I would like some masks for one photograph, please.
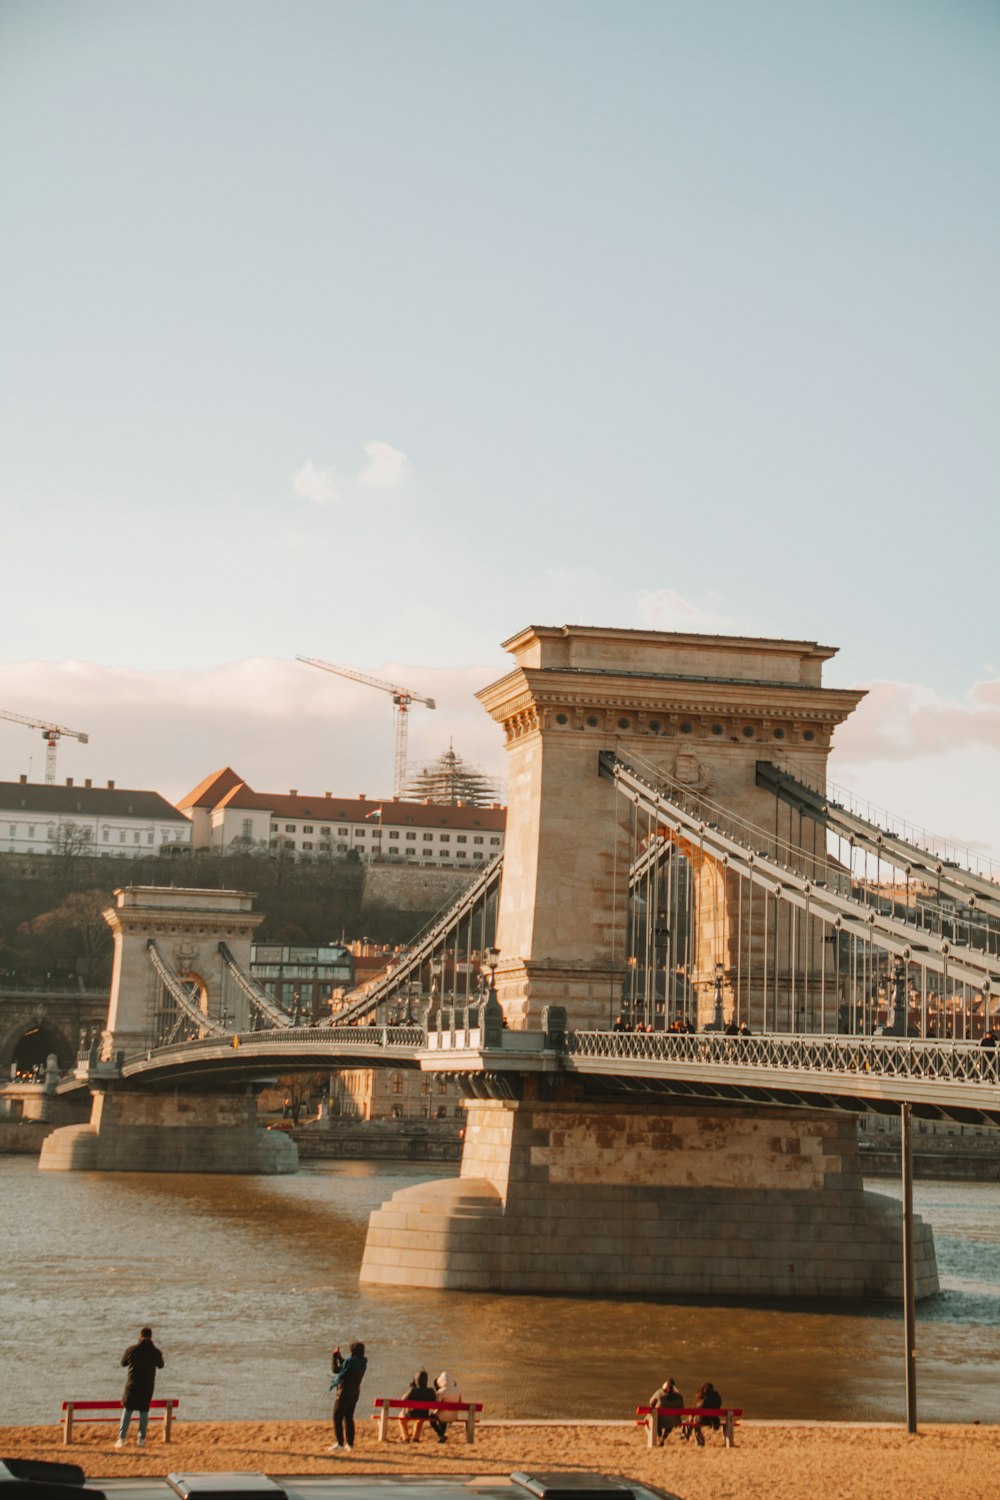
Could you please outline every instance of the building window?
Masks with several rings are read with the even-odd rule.
[[[390,1090],[393,1094],[398,1095],[402,1094],[403,1090],[403,1080],[402,1075],[398,1073],[394,1073],[391,1077],[390,1082]]]
[[[285,833],[292,833],[296,832],[297,825],[291,825],[285,824]]]
[[[133,835],[133,843],[137,845],[140,843],[140,833],[136,832]]]
[[[331,833],[331,828],[328,826],[320,829],[321,836],[329,837]]]
[[[126,841],[126,833],[123,831],[119,831],[119,843],[123,845]]]
[[[441,833],[439,836],[441,843],[450,843],[450,834]]]
[[[483,859],[483,853],[480,851],[473,851],[473,859],[480,861]]]
[[[47,836],[48,840],[52,841],[55,835],[53,826],[51,824],[47,826]]]
[[[468,842],[466,835],[456,835],[456,842],[464,844]]]
[[[433,833],[424,832],[423,837],[423,842],[431,842],[434,836]]]
[[[303,850],[307,851],[311,851],[313,847],[312,841],[304,841],[302,846]]]
[[[407,831],[405,836],[407,841],[415,841],[416,837],[415,832],[411,832]]]
[[[345,827],[338,827],[337,831],[338,837],[344,837],[348,835],[349,829]]]
[[[312,834],[314,830],[313,825],[303,825],[303,830],[302,830],[304,834]]]
[[[106,827],[103,831],[102,838],[104,842],[109,842],[109,831]]]
[[[147,844],[152,845],[154,842],[154,834],[151,830],[147,835]]]
[[[398,831],[393,830],[388,832],[388,838],[393,841],[398,840],[399,836]]]
[[[416,853],[415,849],[408,846],[405,850],[405,856],[411,858],[415,857]]]
[[[253,834],[253,822],[251,818],[246,818],[242,820],[242,837],[245,839],[251,839]]]
[[[477,845],[481,845],[484,841],[482,835],[475,835],[473,838],[473,843]]]
[[[499,836],[493,836],[490,840],[490,844],[495,847],[500,845],[500,840]]]

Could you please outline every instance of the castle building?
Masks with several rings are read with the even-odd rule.
[[[187,817],[155,791],[117,788],[112,780],[104,787],[94,787],[89,779],[78,785],[69,777],[64,784],[31,783],[23,775],[18,782],[0,782],[0,848],[8,853],[46,855],[73,854],[135,857],[190,848],[192,827]]]
[[[396,799],[344,798],[328,792],[309,794],[256,792],[228,766],[208,777],[177,803],[178,811],[191,819],[193,847],[221,851],[263,845],[272,853],[307,859],[342,857],[352,849],[364,860],[420,864],[473,866],[490,861],[502,849],[507,810],[496,802],[490,806],[450,805]]]

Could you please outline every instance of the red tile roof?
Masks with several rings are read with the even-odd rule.
[[[234,788],[243,784],[241,779],[229,766],[208,776],[196,787],[177,803],[177,807],[182,810],[193,807],[216,807],[225,794]]]
[[[478,829],[501,832],[506,824],[506,808],[437,804],[389,799],[345,798],[328,794],[277,794],[256,792],[228,768],[207,778],[178,804],[179,808],[202,806],[265,811],[278,818],[310,819],[320,822],[360,823],[367,821],[373,825],[454,829]],[[381,808],[381,818],[374,816]]]

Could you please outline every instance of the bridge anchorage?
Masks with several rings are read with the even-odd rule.
[[[863,1109],[1000,1123],[997,1051],[980,1045],[995,1023],[1000,967],[1000,922],[992,874],[846,806],[825,784],[831,736],[862,695],[822,687],[821,666],[834,652],[811,643],[563,627],[528,629],[508,643],[515,669],[479,697],[507,735],[511,796],[505,854],[375,982],[356,993],[328,1027],[297,1028],[245,974],[245,944],[255,922],[246,893],[174,893],[184,921],[159,892],[117,894],[116,977],[101,1058],[84,1071],[96,1092],[91,1164],[136,1165],[98,1107],[107,1100],[249,1098],[256,1079],[293,1067],[416,1067],[455,1075],[468,1099],[461,1177],[399,1192],[372,1216],[361,1272],[363,1281],[453,1288],[779,1297],[901,1296],[899,1206],[862,1188],[854,1116]],[[932,1235],[917,1221],[914,1259],[917,1296],[938,1290]],[[262,1164],[249,1143],[237,1170],[286,1170],[289,1162]],[[176,1135],[155,1163],[168,1170],[181,1150]],[[200,1171],[220,1160],[204,1132]],[[472,976],[490,951],[485,993]]]

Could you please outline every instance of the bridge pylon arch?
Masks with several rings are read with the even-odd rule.
[[[121,1051],[129,1055],[162,1042],[177,1007],[164,999],[163,983],[150,963],[149,946],[151,941],[181,979],[198,983],[199,1007],[210,1021],[221,1022],[225,1007],[225,966],[218,945],[225,942],[236,961],[248,970],[251,939],[263,916],[252,911],[253,893],[236,890],[210,890],[180,887],[130,886],[114,891],[115,905],[103,914],[114,935],[114,956],[107,1025],[102,1042],[102,1057],[109,1062]]]
[[[864,692],[823,687],[822,667],[837,651],[814,642],[575,626],[529,627],[503,644],[516,660],[514,670],[476,696],[504,730],[509,761],[509,804],[498,928],[497,992],[510,1026],[536,1028],[546,1004],[566,1006],[570,1028],[606,1025],[620,992],[626,959],[621,876],[629,867],[628,807],[597,770],[599,753],[606,749],[659,771],[690,792],[710,797],[745,822],[766,828],[775,819],[775,798],[757,783],[757,761],[790,751],[822,786],[834,730],[858,705]],[[741,936],[733,911],[734,876],[702,858],[695,863],[697,918],[690,972],[703,1022],[711,1018],[717,964],[730,970]],[[803,854],[815,853],[815,827],[801,834]]]

